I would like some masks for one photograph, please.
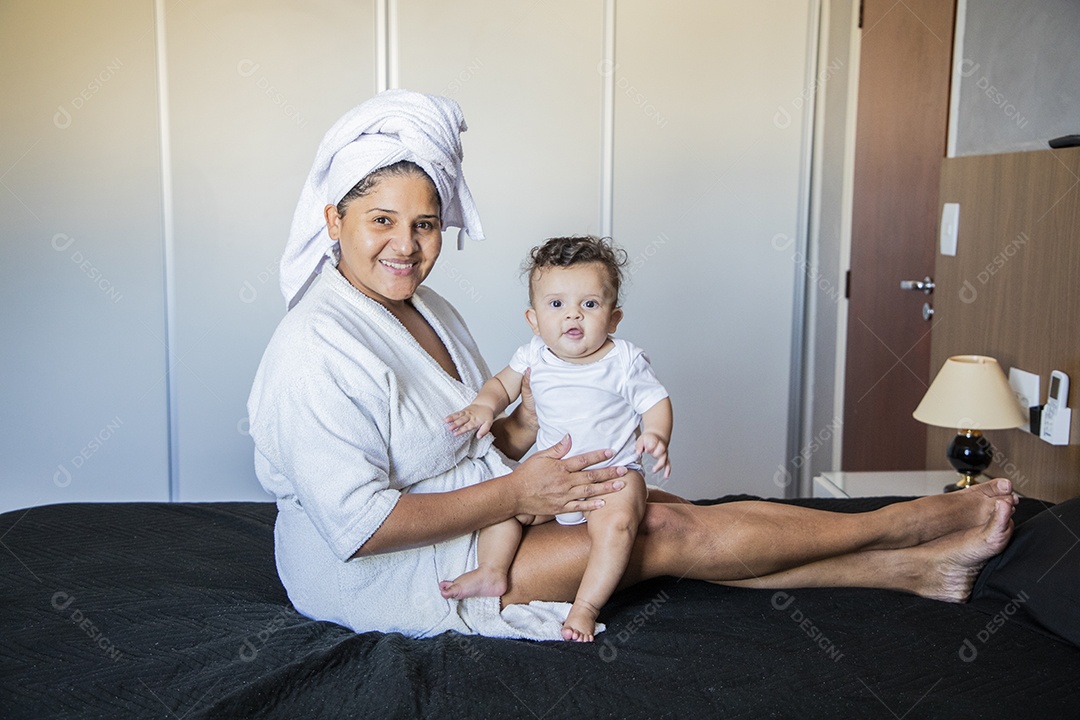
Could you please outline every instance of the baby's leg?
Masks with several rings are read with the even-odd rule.
[[[574,602],[562,629],[564,639],[590,643],[594,639],[596,619],[601,608],[611,596],[625,572],[640,522],[644,514],[647,492],[642,474],[631,470],[622,478],[627,484],[621,491],[605,496],[605,506],[589,512],[587,525],[591,543],[589,559]]]
[[[453,581],[443,581],[439,583],[441,593],[444,598],[462,599],[469,597],[501,597],[507,590],[507,577],[510,566],[521,540],[522,530],[521,523],[516,519],[513,518],[483,529],[479,533],[477,551],[478,567],[474,570],[463,574]]]

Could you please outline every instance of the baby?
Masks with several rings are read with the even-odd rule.
[[[524,373],[528,370],[539,424],[537,447],[550,447],[569,434],[575,454],[600,449],[613,449],[614,457],[597,466],[628,466],[623,490],[606,496],[604,506],[586,513],[569,513],[555,517],[561,524],[587,523],[592,548],[577,595],[561,631],[565,640],[593,641],[597,616],[624,574],[644,510],[647,492],[639,459],[644,451],[657,460],[653,470],[669,477],[668,447],[672,426],[672,410],[667,391],[658,381],[643,351],[624,340],[611,337],[623,316],[618,300],[626,254],[596,237],[553,238],[531,251],[527,267],[531,299],[525,316],[536,337],[516,352],[509,365],[485,384],[472,404],[446,419],[456,435],[476,429],[478,438],[489,432],[494,419],[519,397]],[[440,586],[444,597],[500,596],[507,591],[507,573],[521,539],[521,521],[547,522],[549,518],[517,518],[483,529],[478,538],[478,568]]]

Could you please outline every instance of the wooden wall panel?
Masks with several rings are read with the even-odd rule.
[[[950,355],[971,353],[995,356],[1005,369],[1015,366],[1040,375],[1044,401],[1050,372],[1059,368],[1071,377],[1070,407],[1077,408],[1080,395],[1080,148],[946,159],[942,165],[941,202],[960,202],[958,255],[954,257],[937,255],[935,305],[938,321],[932,339],[932,368],[935,373]],[[1080,415],[1075,412],[1070,446],[1052,446],[1021,430],[987,431],[997,453],[989,473],[1011,477],[1020,493],[1057,502],[1080,494]],[[953,433],[943,428],[930,428],[927,457],[930,468],[949,468],[943,453]]]

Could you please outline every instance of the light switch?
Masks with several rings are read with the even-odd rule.
[[[958,226],[959,220],[959,211],[960,207],[958,203],[945,203],[943,207],[940,230],[940,252],[942,255],[955,256],[957,252]]]
[[[1020,404],[1025,410],[1031,407],[1040,405],[1040,376],[1017,368],[1012,366],[1009,371],[1009,383]]]
[[[1019,403],[1026,413],[1032,408],[1040,405],[1040,376],[1035,374],[1012,367],[1009,371],[1009,383]],[[1032,428],[1029,424],[1025,424],[1021,429],[1039,435],[1039,426]],[[1031,421],[1036,422],[1037,414]]]

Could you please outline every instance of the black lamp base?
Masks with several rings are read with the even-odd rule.
[[[978,483],[976,479],[992,462],[993,448],[979,430],[961,430],[953,439],[947,449],[947,456],[951,465],[962,476],[956,483],[945,486],[944,491],[949,492],[960,490]]]
[[[965,488],[973,486],[979,482],[973,477],[962,475],[956,482],[945,486],[944,485],[943,492],[947,493],[965,489]]]

